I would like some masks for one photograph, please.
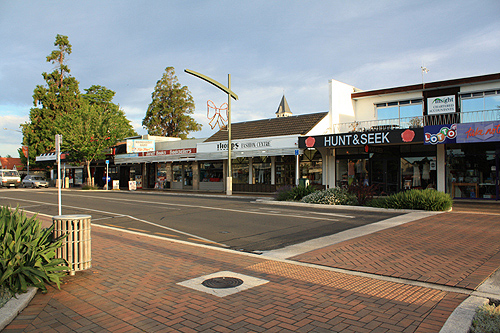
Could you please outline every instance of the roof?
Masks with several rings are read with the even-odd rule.
[[[14,158],[0,157],[0,162],[1,166],[0,168],[7,169],[13,169],[14,165],[15,165],[18,170],[22,170],[24,167],[22,163],[20,158]]]
[[[294,135],[305,135],[315,127],[329,112],[321,112],[309,114],[267,119],[236,123],[231,123],[232,140],[279,136]],[[228,131],[224,129],[219,131],[207,139],[205,142],[224,141],[228,140]]]
[[[471,77],[455,79],[433,82],[422,84],[417,84],[413,85],[382,89],[366,91],[360,91],[352,93],[351,96],[353,99],[357,99],[365,97],[369,97],[382,95],[411,92],[414,91],[432,90],[436,89],[457,87],[467,85],[490,82],[500,81],[500,73],[491,74]]]

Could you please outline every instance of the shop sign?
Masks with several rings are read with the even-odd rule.
[[[242,151],[263,150],[276,149],[297,148],[297,136],[288,136],[286,137],[280,137],[256,139],[248,139],[236,140],[231,142],[231,149],[234,151]],[[228,144],[227,140],[222,142],[217,142],[199,143],[197,146],[197,153],[205,153],[222,152],[228,150]]]
[[[155,141],[153,140],[145,140],[142,139],[138,140],[128,140],[126,141],[126,145],[127,153],[136,153],[150,151],[154,151],[155,149]]]
[[[457,124],[457,143],[472,143],[493,142],[500,141],[500,121],[491,121],[489,122],[468,123],[462,124]]]
[[[387,144],[401,143],[422,142],[423,132],[423,128],[417,128],[413,129],[379,131],[373,132],[361,132],[329,135],[325,135],[310,137],[299,137],[299,148],[337,147],[360,146],[378,144],[382,145]]]
[[[445,125],[440,125],[424,126],[424,144],[433,144],[431,145],[439,144],[443,144],[456,143],[457,131],[457,124],[443,124]]]
[[[196,152],[196,148],[187,148],[183,149],[176,149],[162,150],[147,152],[142,152],[138,153],[138,156],[142,157],[161,156],[183,155],[191,154],[195,154]]]
[[[444,96],[429,98],[427,98],[427,114],[432,115],[448,113],[452,113],[456,112],[455,101],[455,95],[447,95],[449,96]]]

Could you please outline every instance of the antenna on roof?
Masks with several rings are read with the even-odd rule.
[[[429,68],[428,70],[424,65],[424,63],[421,67],[422,77],[422,83],[423,87],[425,87],[424,78],[424,73],[428,73],[429,72]]]

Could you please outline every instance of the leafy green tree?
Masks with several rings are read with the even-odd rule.
[[[91,162],[96,160],[105,158],[105,154],[109,148],[117,142],[127,137],[137,135],[123,111],[115,104],[112,101],[115,92],[104,87],[95,85],[86,90],[86,94],[82,95],[83,105],[74,112],[70,114],[65,115],[58,120],[57,126],[60,128],[63,135],[63,141],[62,146],[65,151],[69,151],[72,158],[85,163],[87,170],[87,175],[90,175],[90,166]],[[91,177],[87,179],[87,185],[93,185]]]
[[[195,104],[192,97],[187,87],[181,85],[178,81],[173,67],[167,67],[161,79],[157,81],[155,89],[152,95],[152,101],[149,105],[145,117],[142,122],[143,127],[148,130],[148,134],[152,135],[163,136],[186,138],[189,132],[201,130],[202,125],[196,122],[190,115],[194,113]]]
[[[82,100],[80,96],[79,83],[75,78],[70,76],[70,71],[65,62],[67,58],[71,53],[71,46],[67,36],[57,34],[54,44],[57,48],[45,59],[49,62],[57,66],[52,73],[43,72],[42,75],[46,83],[46,86],[39,85],[35,88],[33,96],[33,103],[34,107],[30,110],[29,122],[25,124],[21,125],[23,133],[23,144],[29,146],[29,155],[30,161],[34,162],[36,156],[50,151],[54,149],[54,138],[58,131],[54,125],[60,117],[65,116],[72,113],[80,107]],[[27,161],[21,151],[20,154],[23,164]]]

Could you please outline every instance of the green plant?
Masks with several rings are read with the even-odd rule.
[[[288,185],[286,186],[280,187],[277,191],[275,196],[276,200],[281,201],[300,201],[304,197],[310,194],[315,192],[316,190],[310,185],[306,187],[302,186],[298,186],[294,187]]]
[[[337,205],[357,205],[358,203],[357,199],[355,194],[350,193],[347,189],[341,188],[335,187],[337,188],[329,188],[331,189],[317,191],[302,198],[301,202],[318,204]]]
[[[475,333],[483,333],[500,332],[500,306],[496,306],[493,304],[485,304],[476,310],[475,316],[474,316],[470,330],[470,332]]]
[[[63,241],[64,237],[53,240],[53,226],[43,229],[36,216],[28,218],[17,207],[14,211],[7,207],[0,207],[0,286],[11,293],[13,296],[18,293],[26,292],[28,286],[35,286],[46,292],[45,282],[56,284],[59,289],[60,285],[60,279],[69,268],[65,266],[64,259],[55,258],[57,248],[61,246]]]
[[[89,185],[85,184],[83,185],[82,186],[82,190],[97,190],[100,188],[94,185]]]
[[[377,190],[377,185],[371,185],[367,186],[357,183],[358,184],[353,184],[347,187],[348,192],[353,194],[357,197],[358,204],[364,206],[368,201],[372,200]]]
[[[453,202],[449,194],[448,194],[432,189],[419,190],[416,189],[397,193],[384,198],[378,198],[367,202],[367,205],[374,207],[398,209],[411,209],[433,211],[444,211],[449,210],[452,206]]]

